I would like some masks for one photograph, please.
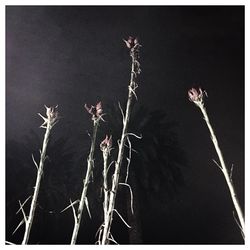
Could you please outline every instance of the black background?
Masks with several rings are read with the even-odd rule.
[[[26,182],[21,170],[15,171],[21,165],[8,161],[8,157],[14,158],[26,142],[24,138],[32,128],[41,140],[44,131],[40,128],[41,120],[36,114],[45,112],[43,105],[59,105],[59,110],[63,118],[54,130],[57,137],[63,135],[69,139],[76,158],[81,156],[81,147],[90,145],[80,140],[79,136],[91,129],[89,117],[83,109],[84,103],[93,104],[100,100],[104,103],[126,101],[127,85],[129,80],[130,60],[128,52],[122,40],[130,35],[138,36],[142,45],[141,54],[142,73],[137,94],[138,100],[137,105],[143,105],[150,110],[161,109],[167,114],[168,120],[178,122],[176,130],[179,142],[187,157],[188,167],[183,169],[185,185],[167,205],[156,206],[144,204],[146,212],[143,218],[143,243],[180,244],[197,243],[201,244],[244,243],[232,215],[233,206],[222,174],[212,161],[216,156],[207,128],[198,109],[187,99],[187,90],[194,86],[202,86],[208,93],[205,103],[228,166],[234,165],[234,183],[242,208],[244,204],[244,6],[238,6],[157,6],[120,7],[62,6],[53,7],[39,6],[7,6],[6,11],[6,141],[7,145],[6,182],[6,239],[20,244],[23,232],[21,228],[13,237],[11,234],[22,217],[14,214],[18,208],[18,199],[23,200],[31,194],[31,190],[26,190]],[[60,231],[41,240],[50,231],[34,229],[31,241],[35,244],[51,243],[68,244],[73,223],[71,212],[66,219],[61,215]],[[82,231],[79,243],[93,244],[92,236],[87,236]],[[116,238],[117,242],[128,243],[117,226]],[[35,184],[35,171],[29,158],[31,167],[29,179]],[[92,231],[96,231],[95,223],[88,222]],[[35,152],[39,148],[31,148]],[[20,159],[24,161],[22,153]],[[121,228],[126,227],[120,223]]]

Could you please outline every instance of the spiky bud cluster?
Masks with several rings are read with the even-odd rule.
[[[112,147],[112,134],[109,138],[108,135],[106,135],[105,139],[101,142],[100,147],[101,151],[105,152],[104,151],[110,152],[110,151]]]
[[[125,43],[127,47],[127,48],[131,49],[135,47],[137,45],[139,45],[138,38],[134,38],[131,36],[129,36],[127,40],[123,39],[123,40]]]
[[[203,101],[204,93],[207,97],[207,95],[206,91],[205,91],[200,88],[198,90],[194,88],[191,88],[188,92],[188,96],[190,101],[195,103],[195,104],[199,106],[199,105],[203,105]]]
[[[102,117],[103,115],[103,111],[101,102],[98,102],[95,106],[91,105],[90,109],[87,105],[86,103],[84,106],[88,113],[92,115],[92,120],[94,121],[98,121],[96,120],[102,119],[104,121]]]
[[[58,113],[59,114],[57,110],[58,106],[57,104],[55,107],[47,107],[45,104],[46,112],[46,116],[47,116],[46,118],[39,113],[38,114],[44,121],[42,125],[39,127],[43,128],[47,128],[48,125],[52,127],[53,126],[58,122],[59,117]]]

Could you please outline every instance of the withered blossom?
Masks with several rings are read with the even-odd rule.
[[[112,134],[109,138],[108,135],[106,135],[105,139],[100,143],[100,147],[101,151],[103,151],[107,150],[109,152],[111,150],[112,144]]]
[[[138,38],[133,38],[132,36],[128,36],[130,37],[126,40],[124,38],[123,40],[125,43],[127,47],[127,48],[131,49],[132,48],[136,45],[140,43],[138,43]]]
[[[103,111],[101,102],[98,102],[95,106],[91,105],[90,109],[87,105],[86,103],[84,106],[88,113],[92,115],[92,120],[96,120],[100,118],[101,119],[103,120],[102,115],[103,115]]]
[[[189,99],[191,102],[198,103],[202,103],[203,101],[204,92],[207,95],[205,91],[203,91],[200,87],[198,90],[194,88],[191,88],[188,92]]]

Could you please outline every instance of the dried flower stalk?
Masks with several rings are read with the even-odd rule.
[[[71,245],[77,244],[76,243],[80,225],[85,202],[87,206],[87,194],[88,186],[90,182],[90,178],[93,173],[94,163],[94,154],[96,141],[96,137],[100,119],[101,120],[103,120],[102,115],[103,117],[102,111],[103,113],[101,102],[98,102],[96,106],[92,106],[89,108],[85,103],[85,109],[86,109],[88,113],[92,115],[93,125],[93,132],[91,140],[91,146],[87,161],[87,171],[85,177],[83,181],[83,187],[81,197],[80,199],[78,208],[76,214],[73,205],[76,203],[71,204],[73,209],[74,215],[75,220],[74,227],[71,239]]]
[[[139,49],[141,46],[136,38],[129,37],[128,40],[123,40],[130,51],[130,55],[132,59],[131,72],[130,82],[128,88],[129,89],[127,102],[126,111],[125,115],[123,115],[123,128],[121,138],[119,142],[119,147],[117,159],[115,163],[115,169],[114,173],[112,177],[112,185],[111,190],[109,190],[108,202],[105,214],[105,218],[104,223],[101,230],[102,232],[98,235],[101,235],[101,239],[99,240],[100,244],[104,245],[105,244],[109,244],[109,240],[115,241],[110,233],[111,226],[113,218],[113,212],[115,211],[128,227],[129,227],[115,208],[115,201],[118,188],[119,182],[120,171],[123,159],[124,148],[128,135],[127,131],[130,118],[131,110],[131,106],[134,95],[137,100],[136,92],[135,91],[138,86],[137,83],[136,78],[140,71],[140,64],[138,60],[139,58]]]
[[[51,131],[53,127],[58,121],[59,117],[58,118],[57,106],[55,107],[49,107],[45,106],[46,110],[46,118],[44,117],[39,113],[38,115],[42,117],[44,121],[42,125],[40,127],[46,129],[44,137],[42,149],[40,153],[40,158],[39,167],[35,160],[32,154],[32,158],[35,165],[37,168],[37,176],[31,203],[30,208],[29,214],[27,217],[24,211],[23,207],[28,200],[31,196],[26,199],[23,203],[22,205],[20,201],[19,200],[20,207],[19,211],[23,211],[22,212],[24,218],[23,219],[14,232],[24,223],[25,223],[25,231],[22,243],[23,245],[28,243],[31,229],[35,213],[36,206],[40,187],[41,179],[41,178],[43,174],[44,163],[46,159],[46,151],[49,140],[49,138]]]
[[[223,155],[219,146],[218,141],[212,126],[209,119],[203,100],[204,94],[207,96],[207,93],[199,88],[198,91],[194,88],[193,88],[188,91],[189,100],[194,103],[198,107],[199,107],[203,115],[205,121],[209,130],[211,137],[211,139],[213,143],[220,162],[220,166],[214,159],[215,164],[219,167],[223,174],[229,189],[232,200],[239,220],[239,222],[238,222],[235,217],[236,222],[240,228],[243,239],[245,238],[245,225],[243,213],[239,203],[237,197],[233,184],[232,177],[232,168],[230,174],[229,173],[224,160]]]

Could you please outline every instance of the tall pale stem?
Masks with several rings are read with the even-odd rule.
[[[211,135],[211,139],[213,143],[219,159],[221,167],[221,170],[224,176],[229,189],[232,200],[238,217],[240,224],[243,238],[245,238],[245,226],[244,217],[239,203],[237,197],[233,184],[232,179],[231,179],[227,168],[221,151],[215,134],[210,122],[205,108],[203,103],[197,105],[201,110]]]
[[[87,170],[83,185],[83,187],[80,202],[78,208],[76,221],[75,222],[71,240],[71,245],[77,244],[76,243],[78,234],[80,226],[82,215],[84,207],[85,201],[87,194],[88,187],[90,180],[91,175],[93,171],[94,165],[94,155],[96,138],[97,130],[99,123],[99,121],[98,120],[94,120],[93,134],[92,136],[91,147],[87,162]]]
[[[39,167],[37,171],[37,175],[36,182],[34,190],[33,198],[32,199],[29,214],[28,219],[25,224],[25,231],[22,243],[22,245],[27,244],[28,244],[30,233],[34,217],[36,207],[39,191],[41,180],[41,179],[43,172],[44,164],[46,157],[46,151],[49,139],[49,137],[52,127],[50,123],[51,122],[48,122],[46,127],[46,131],[44,137],[42,149],[40,157]]]
[[[123,123],[123,127],[119,148],[117,160],[115,164],[115,170],[113,176],[112,187],[110,192],[108,208],[107,215],[107,219],[104,224],[103,232],[101,242],[101,244],[108,244],[108,239],[112,222],[113,217],[113,213],[115,205],[116,194],[118,189],[120,172],[122,161],[123,159],[124,147],[126,140],[126,136],[130,117],[131,111],[131,105],[133,97],[133,89],[135,82],[135,59],[133,55],[132,57],[131,76],[130,80],[128,97],[127,101],[126,112]]]

